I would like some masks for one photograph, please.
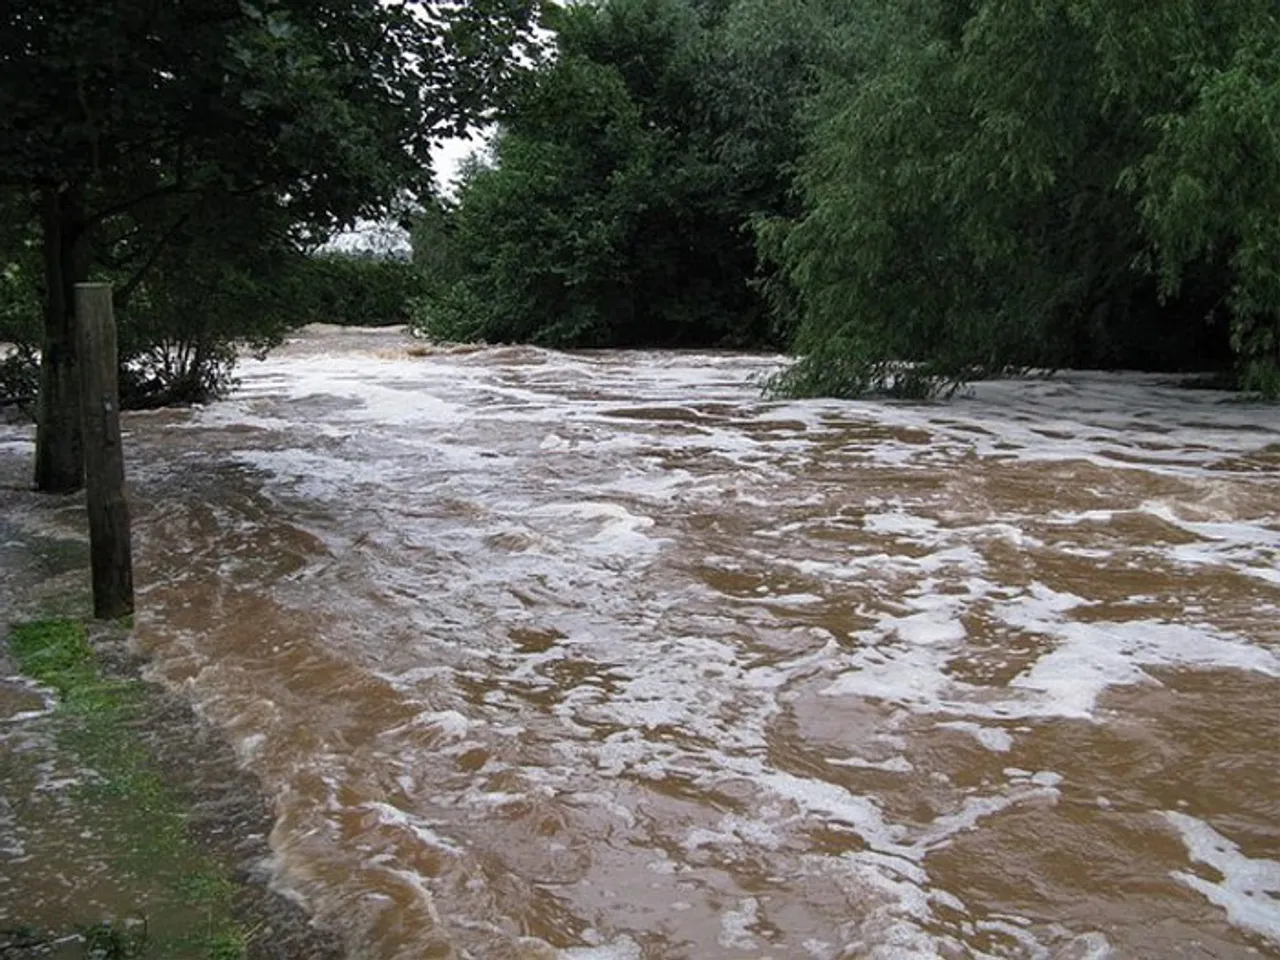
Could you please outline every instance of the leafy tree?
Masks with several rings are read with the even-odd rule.
[[[1280,101],[1280,28],[1274,3],[1252,0],[1226,7],[1201,0],[1133,5],[1091,0],[1058,0],[1028,5],[999,0],[922,0],[906,5],[870,0],[852,5],[851,67],[828,73],[812,111],[809,141],[798,179],[805,212],[792,221],[766,224],[763,240],[783,264],[802,322],[796,345],[805,357],[778,385],[787,392],[853,395],[878,389],[924,394],[984,373],[1027,364],[1132,365],[1168,369],[1197,365],[1234,350],[1245,387],[1278,392],[1280,302],[1273,254],[1280,236],[1280,141],[1274,121]]]
[[[555,346],[738,345],[777,343],[781,336],[754,285],[757,264],[749,222],[762,212],[776,213],[787,198],[785,164],[796,153],[790,127],[794,103],[808,77],[791,73],[796,45],[772,39],[760,20],[798,7],[782,0],[752,0],[740,15],[729,4],[695,3],[685,0],[604,0],[560,9],[554,18],[559,56],[532,76],[503,118],[490,166],[471,170],[444,225],[432,225],[434,244],[446,237],[452,251],[446,280],[431,283],[420,321],[426,333],[443,338],[530,341]],[[769,57],[755,57],[769,37]],[[752,75],[767,61],[772,73]]]
[[[23,413],[32,412],[39,382],[39,358],[35,348],[40,332],[39,294],[37,283],[41,268],[39,242],[26,227],[27,198],[0,193],[0,408],[15,406]]]
[[[221,394],[230,384],[239,344],[263,351],[277,343],[286,329],[309,319],[306,310],[310,288],[304,273],[308,260],[290,238],[291,218],[276,204],[260,194],[224,199],[172,198],[160,207],[181,207],[188,217],[177,216],[178,210],[153,211],[161,224],[170,224],[166,243],[153,242],[158,224],[134,224],[134,217],[121,218],[134,228],[109,250],[131,268],[105,274],[118,280],[115,299],[119,322],[121,403],[128,408],[147,408],[179,403],[203,402]],[[127,247],[139,242],[139,255],[150,254],[145,271],[135,266]],[[103,248],[99,262],[110,259]]]
[[[453,234],[454,223],[449,206],[437,197],[432,199],[412,218],[410,234],[412,263],[420,276],[419,294],[449,289],[461,276],[459,253]],[[472,179],[477,171],[478,159],[473,155],[464,159],[459,172],[464,180]]]
[[[407,323],[421,286],[421,274],[409,260],[366,253],[341,253],[332,252],[306,257],[301,266],[301,277],[307,289],[302,296],[305,321],[372,327]]]
[[[452,239],[466,279],[428,301],[429,332],[448,339],[531,340],[551,344],[605,345],[612,327],[627,325],[637,306],[629,253],[642,209],[638,196],[647,192],[653,176],[654,137],[643,129],[642,120],[615,71],[579,58],[565,57],[523,93],[518,115],[497,144],[498,167],[479,170],[461,187],[462,202],[452,222]]]
[[[20,0],[0,38],[0,186],[34,198],[44,253],[44,331],[35,483],[41,490],[72,490],[80,484],[81,468],[71,290],[95,270],[97,253],[133,229],[134,267],[140,278],[160,262],[160,253],[188,228],[193,204],[258,196],[289,218],[296,239],[315,241],[359,217],[375,217],[400,196],[429,188],[432,139],[482,113],[510,74],[511,50],[531,24],[533,6],[516,0],[481,0],[464,5],[352,0],[199,0],[164,4],[148,0],[67,0],[54,4]]]

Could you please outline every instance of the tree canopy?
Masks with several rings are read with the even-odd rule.
[[[554,20],[557,55],[533,73],[505,112],[489,161],[472,170],[432,242],[451,244],[448,277],[438,273],[422,312],[422,327],[432,335],[574,345],[780,344],[792,339],[801,362],[774,385],[783,392],[860,395],[872,390],[921,395],[947,390],[966,379],[1029,367],[1083,366],[1229,370],[1246,390],[1280,393],[1280,234],[1280,14],[1269,0],[1224,5],[1198,0],[1117,5],[1099,0],[910,0],[596,0],[561,8]]]
[[[437,139],[485,116],[510,80],[514,51],[530,35],[535,5],[505,0],[482,0],[464,5],[354,0],[69,0],[55,4],[19,0],[0,40],[0,186],[16,204],[26,203],[43,239],[44,334],[36,477],[41,489],[74,489],[80,476],[71,313],[71,287],[98,269],[113,269],[130,295],[152,274],[152,306],[160,302],[152,272],[175,245],[189,245],[195,232],[227,227],[215,212],[230,203],[243,215],[237,223],[273,225],[264,238],[268,257],[282,236],[295,244],[314,244],[359,217],[376,217],[431,188],[430,148]]]
[[[614,0],[561,7],[550,22],[557,32],[556,57],[529,77],[501,118],[490,164],[473,169],[463,183],[445,235],[454,250],[451,277],[436,285],[423,310],[423,327],[431,335],[455,339],[526,340],[556,346],[665,346],[778,344],[780,335],[756,286],[757,259],[749,222],[758,213],[775,210],[788,193],[782,165],[796,154],[790,123],[808,68],[786,71],[802,58],[770,36],[770,58],[754,56],[766,41],[748,10],[681,0]]]
[[[781,386],[800,392],[856,394],[872,389],[924,392],[1012,366],[1127,366],[1187,370],[1235,359],[1242,386],[1274,394],[1280,390],[1276,254],[1280,249],[1280,84],[1280,23],[1274,3],[1165,2],[1139,5],[1073,0],[1027,4],[933,0],[903,5],[879,2],[860,3],[848,29],[872,38],[849,69],[827,75],[811,110],[810,140],[796,180],[805,204],[802,216],[771,225],[765,235],[798,296],[802,321],[797,347],[806,357]]]
[[[1271,0],[1166,0],[1140,5],[1083,0],[647,0],[479,0],[468,4],[369,0],[72,0],[54,5],[22,0],[0,38],[0,196],[4,331],[42,326],[38,484],[45,489],[73,489],[79,476],[69,298],[73,284],[92,275],[114,280],[137,394],[159,403],[222,383],[233,339],[267,344],[290,324],[328,312],[381,323],[410,314],[425,334],[446,339],[534,342],[550,346],[791,347],[800,360],[772,385],[785,394],[932,396],[974,378],[1039,366],[1216,370],[1251,392],[1280,393],[1280,12]],[[308,257],[341,226],[386,216],[413,220],[413,265]],[[468,164],[456,197],[432,196],[431,147],[441,136],[483,123],[497,125],[491,149]],[[0,377],[20,383],[35,347],[8,361]],[[538,23],[553,32],[550,52],[536,39]]]

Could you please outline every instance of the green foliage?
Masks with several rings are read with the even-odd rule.
[[[121,365],[120,378],[123,405],[134,408],[204,401],[220,395],[230,384],[238,346],[262,350],[275,344],[285,329],[309,319],[302,295],[311,289],[302,276],[307,260],[289,234],[290,224],[285,211],[261,197],[250,196],[219,200],[184,197],[121,214],[102,227],[94,253],[92,278],[113,283]],[[10,264],[0,322],[0,340],[14,344],[14,352],[0,360],[0,400],[35,397],[39,384],[38,351],[42,344],[40,308],[43,280],[21,261]],[[10,221],[10,250],[20,256],[38,242],[36,224]],[[161,229],[166,233],[163,244],[152,242]]]
[[[359,254],[329,253],[310,257],[301,266],[303,310],[307,321],[369,327],[403,324],[409,321],[414,302],[421,292],[422,283],[420,271],[409,261]]]
[[[23,196],[6,200],[0,198],[0,343],[33,344],[38,340],[41,329],[41,319],[39,306],[41,265],[37,240],[28,217],[28,204]]]
[[[1222,298],[1231,312],[1230,343],[1240,362],[1243,388],[1280,396],[1280,153],[1280,13],[1273,4],[1255,2],[1234,5],[1231,14],[1209,24],[1189,23],[1166,39],[1177,47],[1166,53],[1166,63],[1180,57],[1193,63],[1181,102],[1147,117],[1147,125],[1158,135],[1153,149],[1136,164],[1131,178],[1164,296],[1172,298],[1184,293],[1189,274],[1206,262],[1221,264]],[[1195,52],[1206,47],[1212,54],[1193,59]]]
[[[84,954],[87,960],[140,960],[148,955],[149,937],[145,921],[130,922],[103,922],[86,927],[81,934],[84,944]]]
[[[322,17],[304,0],[156,5],[141,0],[75,1],[46,9],[22,8],[0,43],[0,56],[15,67],[0,86],[1,267],[0,338],[29,343],[40,270],[34,203],[45,203],[44,233],[60,245],[61,272],[42,283],[51,306],[59,283],[94,270],[123,289],[128,392],[141,404],[205,398],[227,385],[235,342],[266,346],[302,318],[366,325],[411,320],[433,338],[587,346],[793,345],[803,359],[772,385],[789,394],[922,396],[951,391],[965,379],[1033,366],[1131,366],[1168,370],[1232,366],[1243,388],[1280,394],[1280,13],[1270,0],[1114,4],[1101,0],[604,0],[545,7],[556,55],[543,58],[528,40],[535,4],[500,0],[423,7],[426,17],[378,0],[332,0]],[[304,255],[346,222],[408,206],[422,210],[413,226],[414,264]],[[471,162],[455,201],[429,197],[431,138],[477,116],[499,121],[490,157]],[[29,389],[29,351],[0,376]],[[530,69],[513,69],[510,50],[524,44]]]
[[[41,329],[38,280],[40,272],[39,258],[32,234],[25,221],[26,205],[24,197],[0,194],[0,406],[16,403],[28,406],[38,391],[39,377],[37,347]]]
[[[56,691],[64,699],[71,691],[86,684],[92,675],[90,664],[92,654],[83,625],[73,621],[63,620],[51,620],[23,624],[13,627],[9,637],[9,647],[21,672]]]
[[[39,358],[31,344],[20,343],[9,347],[0,347],[9,351],[0,357],[0,407],[11,405],[21,408],[30,408],[38,394],[39,384]]]
[[[71,0],[16,5],[0,36],[0,187],[27,206],[19,221],[43,246],[42,374],[36,476],[39,489],[68,491],[80,486],[81,464],[72,313],[74,285],[98,270],[127,269],[127,297],[154,271],[169,270],[167,284],[151,277],[135,327],[163,333],[146,343],[139,382],[129,385],[147,404],[199,398],[227,381],[229,338],[269,341],[277,310],[273,304],[254,312],[246,330],[236,324],[238,304],[265,296],[255,238],[243,231],[233,234],[248,244],[226,263],[196,263],[189,253],[197,246],[226,255],[216,210],[250,203],[284,223],[295,248],[314,247],[357,219],[374,219],[431,190],[431,147],[437,139],[489,114],[512,82],[515,49],[527,47],[538,4],[532,0],[477,0],[464,4],[385,3],[380,0],[197,0],[158,4],[150,0]],[[223,291],[220,305],[189,291]],[[9,243],[0,243],[0,263],[15,261]]]
[[[786,193],[782,166],[791,139],[778,123],[790,120],[790,101],[802,80],[773,89],[753,88],[751,48],[761,37],[740,23],[731,39],[721,12],[685,0],[604,0],[555,10],[559,57],[531,75],[503,119],[490,164],[472,167],[455,206],[415,231],[415,250],[448,248],[447,256],[436,254],[419,310],[418,325],[429,336],[451,340],[527,341],[552,346],[720,345],[743,346],[778,342],[781,331],[774,326],[754,282],[757,262],[748,222],[762,211],[773,212]],[[759,143],[743,126],[751,93],[762,94],[756,124],[773,138]]]
[[[498,143],[499,167],[479,171],[464,185],[462,202],[454,217],[452,242],[462,265],[463,280],[450,288],[429,292],[424,310],[428,334],[446,339],[531,340],[552,345],[608,343],[611,326],[624,325],[635,310],[627,247],[641,211],[637,195],[653,177],[653,137],[644,131],[639,113],[616,72],[581,58],[566,57],[527,89],[518,112],[523,123],[513,123]]]
[[[903,6],[883,0],[849,1],[843,65],[827,71],[809,112],[807,149],[797,171],[803,212],[760,224],[761,248],[782,266],[786,283],[775,298],[801,319],[796,346],[806,359],[774,386],[792,393],[917,393],[951,389],[960,380],[1027,365],[1137,366],[1160,369],[1199,368],[1235,356],[1244,387],[1275,393],[1280,384],[1280,273],[1274,265],[1280,237],[1280,21],[1271,2],[1118,5],[1100,0],[1064,0],[1026,5],[996,0],[927,0]]]
[[[219,201],[187,199],[171,202],[155,217],[171,224],[165,244],[155,247],[128,239],[102,246],[98,260],[115,268],[100,275],[115,281],[123,405],[137,409],[205,401],[221,395],[231,384],[238,347],[264,351],[278,342],[285,331],[306,318],[297,292],[305,287],[299,275],[307,261],[290,238],[288,214],[276,204],[254,196]],[[121,225],[130,239],[139,228],[146,236],[155,226],[136,211]]]
[[[359,0],[263,0],[241,3],[207,0],[157,5],[149,0],[70,1],[61,4],[18,4],[0,42],[0,52],[8,66],[0,91],[0,182],[69,190],[74,184],[103,195],[98,214],[156,196],[267,191],[284,198],[296,221],[322,228],[377,214],[406,188],[429,186],[431,140],[486,111],[509,72],[510,55],[530,26],[537,7],[529,3],[483,0],[459,8]]]

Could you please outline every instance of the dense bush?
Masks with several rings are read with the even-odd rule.
[[[23,232],[15,205],[0,203],[0,217],[7,218],[0,228],[0,239],[9,256],[0,256],[0,408],[18,407],[25,412],[32,412],[39,388],[39,358],[36,348],[41,332],[39,301],[40,292],[36,279],[39,269],[38,258],[30,237]]]
[[[1280,392],[1280,274],[1274,266],[1280,231],[1280,20],[1271,2],[1117,5],[1107,0],[1064,0],[1022,6],[996,0],[902,4],[875,0],[850,6],[848,62],[825,76],[797,180],[805,208],[799,217],[766,224],[762,241],[783,265],[801,323],[797,345],[805,359],[777,385],[788,392],[853,395],[879,389],[895,392],[945,389],[959,380],[1026,364],[1194,369],[1234,362],[1244,388]]]
[[[1268,0],[1118,6],[1106,0],[1057,0],[1029,5],[990,0],[598,0],[567,7],[555,17],[558,57],[536,70],[503,119],[489,159],[472,166],[451,209],[432,212],[415,240],[432,250],[417,323],[430,335],[455,339],[520,340],[559,346],[793,344],[801,361],[773,384],[781,392],[851,396],[880,391],[915,397],[948,391],[967,379],[1035,366],[1233,371],[1242,388],[1280,393],[1280,270],[1280,11]]]
[[[419,286],[419,272],[409,262],[360,256],[303,254],[291,236],[287,218],[277,206],[254,198],[198,204],[185,200],[147,211],[149,217],[179,225],[167,231],[163,245],[154,247],[155,225],[140,212],[119,219],[95,254],[93,278],[114,284],[122,403],[129,409],[208,401],[224,394],[232,384],[237,354],[241,349],[264,350],[276,344],[287,329],[310,321],[372,326],[406,322]],[[0,360],[0,401],[29,401],[38,393],[43,285],[38,269],[36,225],[10,220],[4,252],[9,261],[0,268],[0,342],[13,345]]]
[[[735,23],[735,49],[723,6],[672,0],[613,0],[564,8],[556,16],[558,57],[531,77],[503,119],[490,163],[471,166],[452,210],[414,233],[418,247],[448,245],[451,257],[435,256],[417,321],[427,335],[447,339],[533,342],[553,346],[750,346],[779,343],[780,335],[755,285],[757,264],[749,222],[762,211],[773,212],[787,192],[780,164],[795,145],[767,121],[751,128],[743,109],[764,104],[789,125],[791,108],[776,111],[776,98],[794,92],[788,87],[747,90],[745,77],[762,65],[740,49],[759,39]]]
[[[307,321],[371,327],[403,324],[410,321],[413,304],[422,293],[421,273],[410,261],[362,254],[327,253],[313,256],[303,268],[306,289],[302,294]]]
[[[431,151],[439,139],[485,117],[507,88],[520,51],[537,47],[531,33],[541,4],[520,0],[471,0],[464,4],[385,3],[380,0],[274,0],[269,2],[102,0],[8,5],[0,48],[0,205],[18,207],[21,230],[39,236],[43,270],[42,363],[35,476],[40,491],[70,492],[81,488],[83,476],[73,304],[75,284],[105,273],[138,319],[133,328],[176,325],[191,350],[165,353],[184,386],[145,391],[156,396],[200,393],[209,381],[186,375],[190,358],[208,357],[210,336],[222,343],[249,286],[266,302],[245,335],[258,339],[278,316],[272,285],[262,283],[257,253],[274,260],[280,226],[298,248],[314,249],[354,222],[377,219],[431,192]],[[227,226],[220,209],[256,207],[247,226],[266,220],[273,231],[264,237],[230,224],[237,251],[205,232]],[[229,257],[223,262],[161,262],[198,248]],[[0,235],[0,266],[14,259],[7,235]],[[152,270],[169,271],[168,283],[152,277]]]

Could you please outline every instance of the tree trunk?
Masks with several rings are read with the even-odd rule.
[[[84,255],[83,214],[75,193],[49,188],[42,192],[42,223],[45,279],[44,332],[36,444],[35,489],[51,493],[70,493],[81,488],[83,481],[83,446],[74,315],[74,285],[87,279],[87,261]]]

